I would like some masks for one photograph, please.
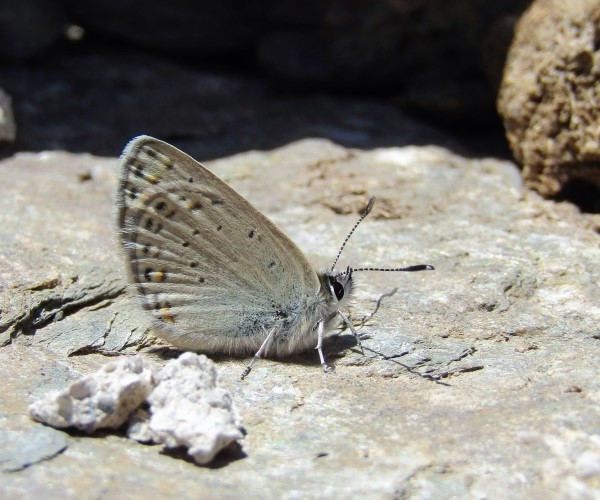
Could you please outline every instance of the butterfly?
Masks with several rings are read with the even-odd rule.
[[[331,268],[324,272],[317,272],[293,241],[238,193],[197,161],[170,144],[148,136],[139,136],[130,142],[122,153],[116,203],[116,224],[129,280],[153,320],[152,325],[158,336],[180,349],[236,355],[255,355],[242,374],[242,379],[249,374],[256,360],[265,356],[281,357],[316,347],[323,370],[330,371],[322,350],[323,336],[343,321],[360,344],[359,336],[344,311],[353,291],[354,273],[361,271],[410,271],[433,270],[431,265],[419,265],[393,269],[361,268],[336,271],[335,266],[348,239],[374,206],[373,198],[344,241]]]

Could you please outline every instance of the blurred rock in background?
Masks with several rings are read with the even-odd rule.
[[[545,196],[569,197],[575,194],[582,208],[596,212],[600,211],[600,50],[599,44],[600,20],[600,3],[595,0],[584,0],[566,3],[559,0],[537,0],[519,21],[508,58],[498,102],[499,111],[503,118],[509,142],[515,158],[523,167],[523,175],[527,185]]]

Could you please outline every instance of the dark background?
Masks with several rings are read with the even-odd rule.
[[[16,141],[0,143],[0,155],[5,157],[19,151],[64,150],[116,157],[130,137],[147,133],[176,144],[202,161],[251,149],[269,149],[303,137],[324,137],[346,146],[365,148],[414,144],[437,144],[467,155],[511,157],[494,104],[514,23],[529,2],[519,0],[491,2],[485,0],[443,1],[358,0],[210,1],[172,0],[168,2],[152,1],[0,0],[0,87],[11,97],[17,128]]]

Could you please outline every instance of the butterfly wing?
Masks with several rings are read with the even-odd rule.
[[[123,153],[117,198],[117,222],[130,280],[135,286],[146,309],[151,312],[157,332],[175,346],[190,349],[243,353],[255,350],[273,327],[281,331],[280,340],[284,340],[287,333],[300,330],[307,321],[306,315],[317,300],[320,286],[317,274],[296,245],[270,221],[235,191],[199,163],[173,146],[153,138],[142,135],[130,142]]]

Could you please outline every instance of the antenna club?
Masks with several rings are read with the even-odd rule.
[[[365,210],[364,215],[363,213],[363,218],[367,216],[371,211],[375,203],[376,199],[376,197],[374,196],[372,196],[369,201]]]

